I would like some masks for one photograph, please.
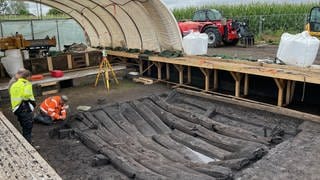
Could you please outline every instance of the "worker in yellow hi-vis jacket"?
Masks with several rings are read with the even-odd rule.
[[[33,115],[32,113],[36,105],[35,103],[35,99],[33,94],[32,85],[29,81],[31,78],[31,72],[28,70],[26,70],[21,73],[21,77],[14,83],[12,85],[9,90],[12,108],[12,110],[17,117],[19,122],[22,127],[23,135],[28,142],[31,143],[32,132],[33,122]]]

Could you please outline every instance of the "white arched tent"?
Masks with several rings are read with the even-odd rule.
[[[28,0],[30,1],[44,4],[62,11],[70,16],[80,24],[85,32],[91,46],[112,47],[120,47],[135,48],[145,50],[152,50],[156,51],[169,50],[182,50],[182,41],[178,25],[171,11],[165,6],[161,0]]]

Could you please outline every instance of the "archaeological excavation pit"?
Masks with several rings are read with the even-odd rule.
[[[142,179],[231,179],[248,175],[242,173],[247,169],[252,167],[261,160],[271,151],[283,143],[292,139],[301,131],[299,127],[303,121],[298,119],[254,108],[249,108],[236,103],[228,103],[221,100],[207,98],[196,93],[181,92],[179,90],[160,95],[153,95],[131,101],[113,104],[100,105],[86,112],[76,114],[68,124],[61,127],[74,131],[74,136],[95,153],[95,166],[106,168],[111,166],[119,172],[122,177]],[[98,178],[107,178],[102,175]]]

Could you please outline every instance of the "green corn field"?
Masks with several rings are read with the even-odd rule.
[[[192,19],[193,14],[196,10],[205,8],[210,9],[216,9],[220,11],[225,18],[248,22],[249,28],[257,36],[263,34],[271,34],[276,36],[280,36],[284,32],[295,33],[302,32],[307,21],[308,15],[312,7],[316,6],[320,6],[320,3],[291,4],[270,4],[252,3],[254,4],[242,5],[212,5],[200,7],[190,7],[178,9],[174,9],[173,13],[177,20],[181,20]]]

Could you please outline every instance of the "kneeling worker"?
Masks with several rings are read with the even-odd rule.
[[[42,116],[47,116],[51,117],[51,120],[54,121],[61,120],[65,120],[67,115],[66,109],[69,107],[65,104],[68,100],[67,96],[63,95],[61,96],[52,96],[47,98],[41,103],[40,108],[40,112]]]

